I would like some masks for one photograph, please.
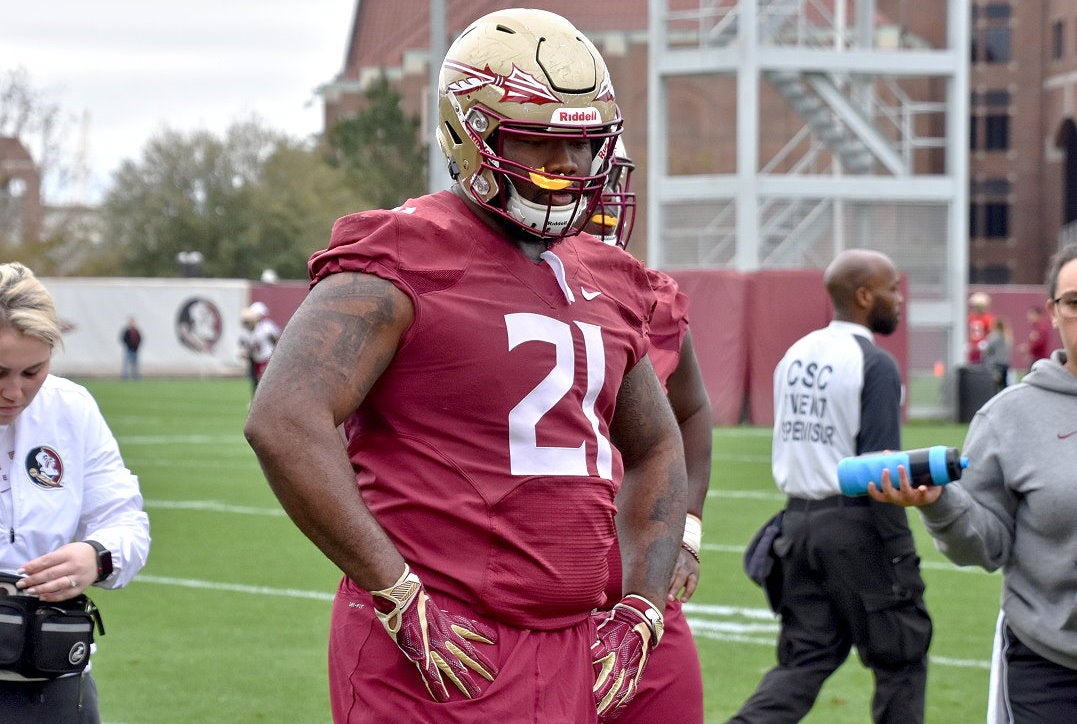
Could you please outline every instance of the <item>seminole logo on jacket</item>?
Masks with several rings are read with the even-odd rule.
[[[63,475],[63,463],[58,453],[48,446],[38,446],[29,451],[25,460],[26,471],[33,482],[40,487],[46,489],[56,489],[62,487],[61,482]]]

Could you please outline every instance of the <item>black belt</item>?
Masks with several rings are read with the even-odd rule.
[[[867,496],[851,496],[837,495],[821,499],[809,499],[794,497],[788,497],[786,509],[793,511],[812,511],[843,507],[865,507],[870,505],[871,499]]]

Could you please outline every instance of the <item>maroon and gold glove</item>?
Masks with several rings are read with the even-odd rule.
[[[405,564],[404,572],[394,585],[386,589],[371,592],[374,602],[375,613],[406,658],[415,664],[432,698],[441,703],[450,698],[442,673],[468,698],[474,698],[481,691],[470,672],[474,672],[491,682],[497,673],[496,667],[474,647],[473,642],[493,644],[496,640],[494,631],[484,624],[441,610],[431,601],[417,575]]]
[[[593,690],[600,719],[615,714],[628,703],[635,694],[650,651],[660,642],[664,628],[663,616],[657,608],[642,596],[631,594],[624,598],[609,611],[594,614],[597,627],[597,639],[591,648],[596,680]]]

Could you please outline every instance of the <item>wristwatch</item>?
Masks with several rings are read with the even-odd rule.
[[[104,545],[94,540],[87,540],[82,541],[92,546],[97,551],[97,576],[94,583],[103,581],[109,577],[114,570],[111,551],[107,549]]]

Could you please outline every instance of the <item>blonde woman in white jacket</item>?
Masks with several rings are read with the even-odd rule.
[[[58,639],[59,662],[47,659],[52,652],[27,633],[25,646],[20,650],[21,630],[32,627],[35,616],[19,613],[42,605],[60,617],[56,630],[79,629],[86,620],[83,594],[91,585],[116,589],[129,583],[146,562],[150,543],[149,524],[136,476],[125,467],[115,440],[90,393],[80,385],[49,374],[52,352],[61,339],[59,319],[51,295],[29,269],[18,263],[0,264],[0,595],[0,644],[0,717],[6,722],[99,723],[96,687],[88,669],[91,646],[83,640]],[[66,613],[63,609],[79,609],[82,613]]]

